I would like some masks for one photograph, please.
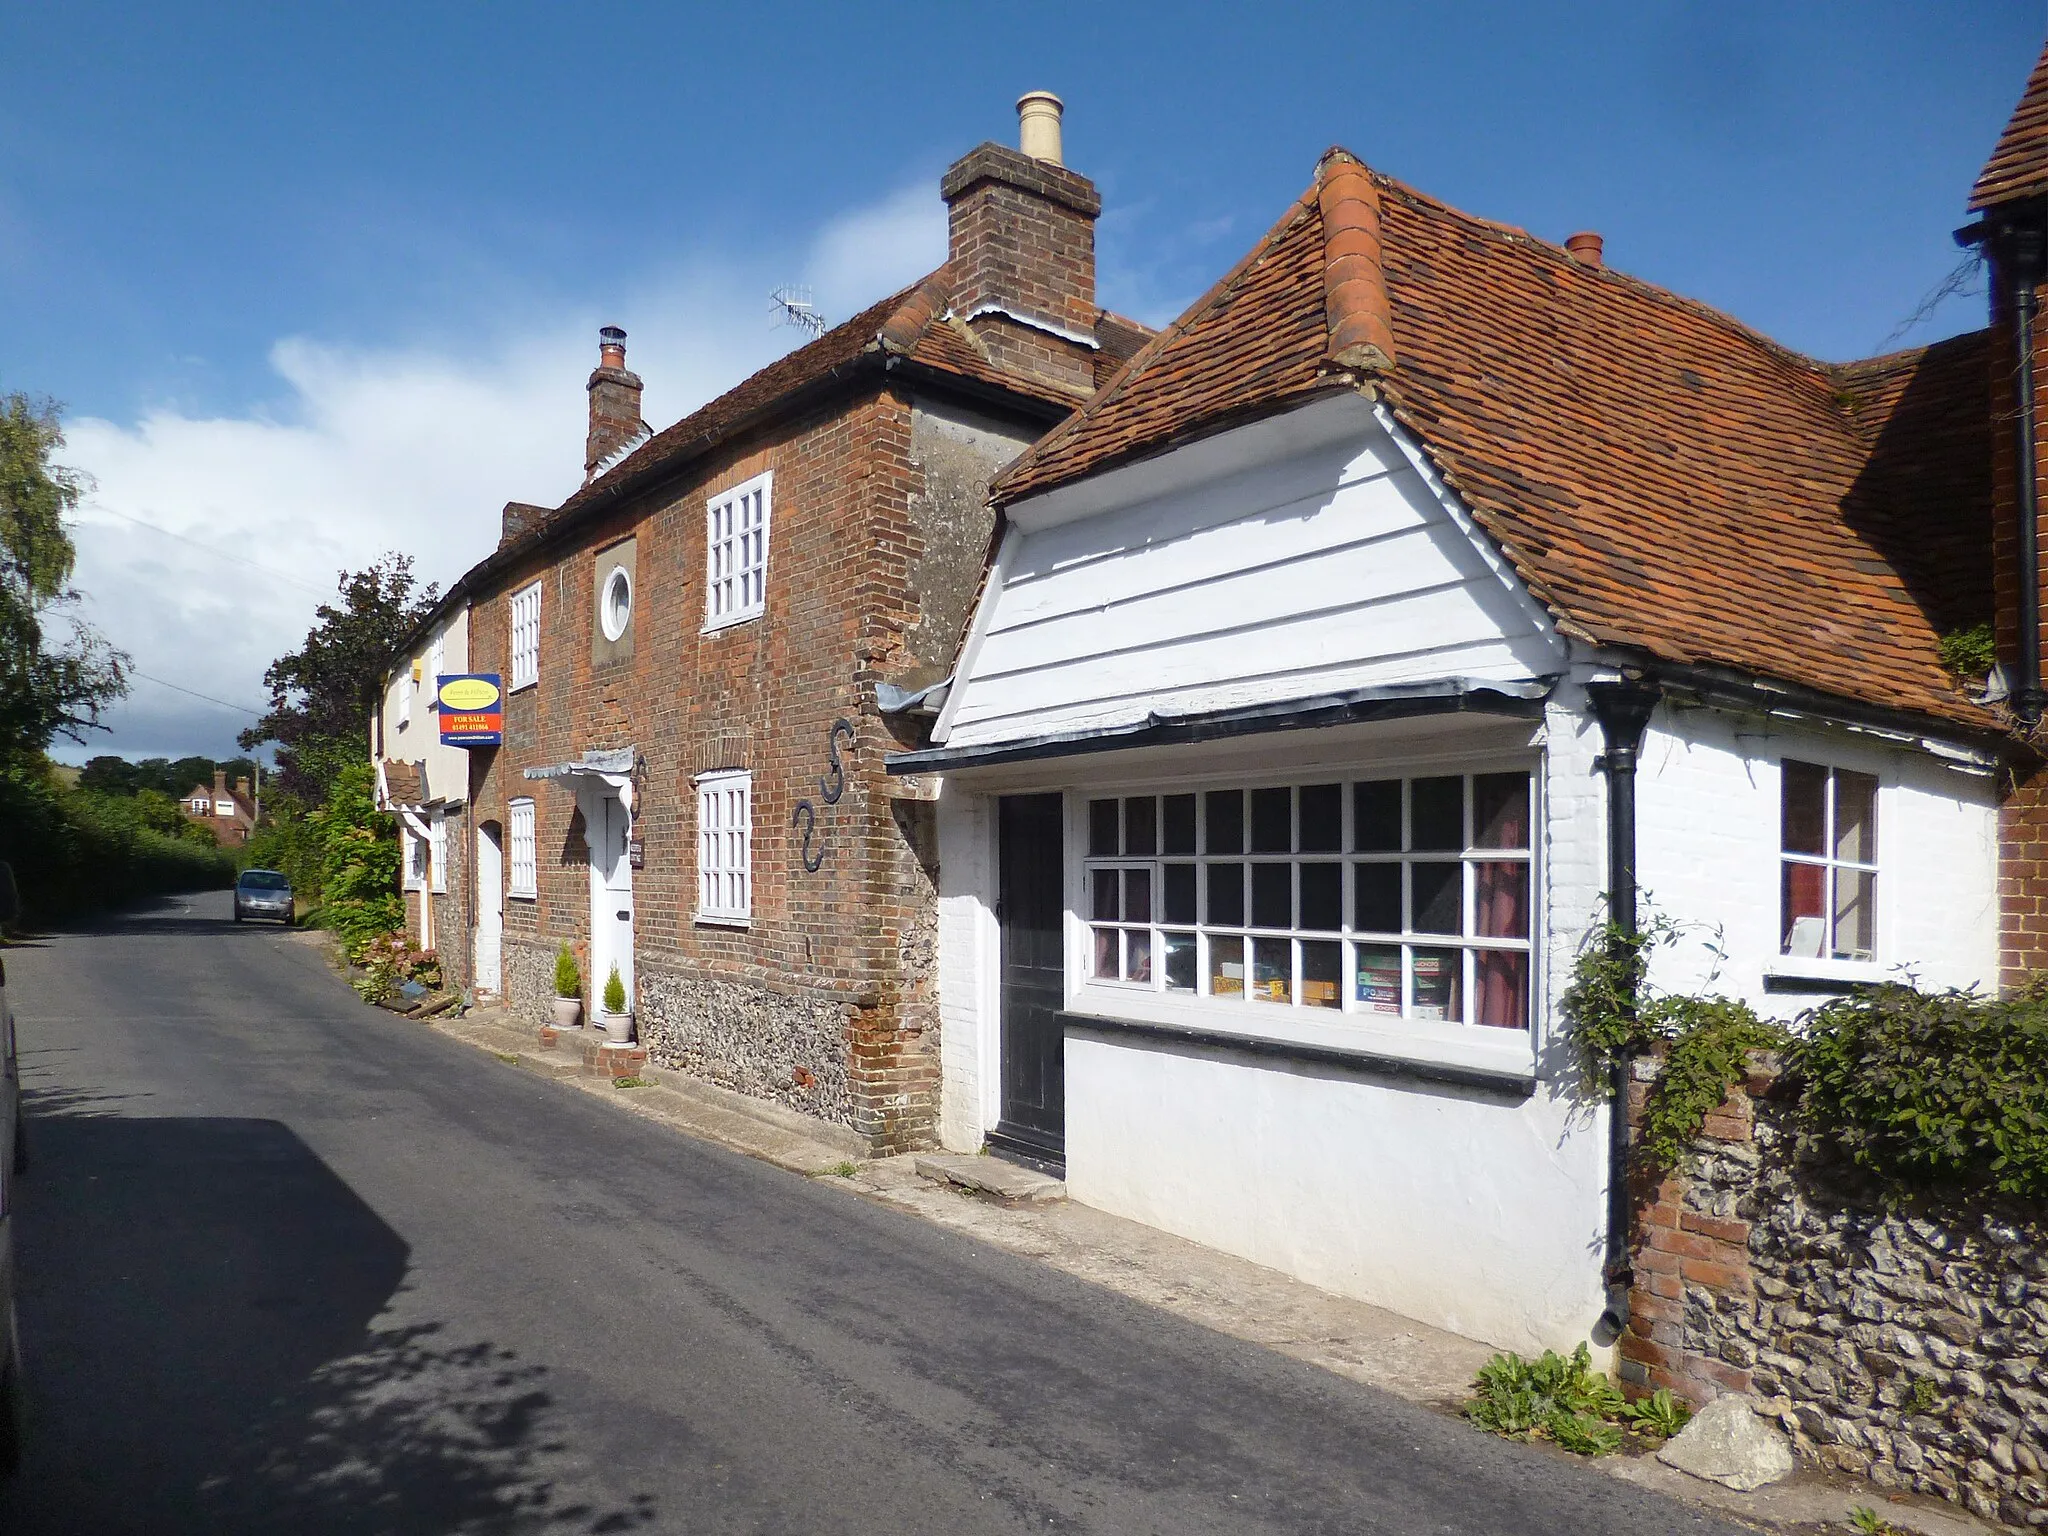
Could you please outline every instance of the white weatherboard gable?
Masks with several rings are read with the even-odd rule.
[[[947,746],[974,746],[1142,723],[1149,715],[1235,708],[1383,684],[1442,679],[1523,680],[1563,671],[1565,648],[1541,611],[1394,426],[1360,396],[1325,399],[1104,476],[1120,494],[1066,488],[1015,506],[997,569],[985,592],[942,725]]]

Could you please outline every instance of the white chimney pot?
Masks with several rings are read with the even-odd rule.
[[[1032,91],[1020,98],[1017,105],[1020,122],[1020,148],[1025,155],[1056,165],[1063,165],[1062,128],[1063,102],[1050,91]]]

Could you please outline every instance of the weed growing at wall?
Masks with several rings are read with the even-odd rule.
[[[1480,1427],[1512,1439],[1548,1438],[1567,1451],[1590,1456],[1606,1455],[1623,1447],[1626,1431],[1654,1440],[1666,1439],[1685,1425],[1691,1413],[1665,1390],[1634,1404],[1627,1402],[1614,1382],[1591,1368],[1589,1349],[1582,1343],[1569,1358],[1550,1351],[1531,1361],[1509,1352],[1492,1357],[1476,1376],[1475,1395],[1463,1407],[1467,1418]]]

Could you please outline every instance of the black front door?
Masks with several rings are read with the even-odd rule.
[[[1064,1050],[1060,1015],[1065,999],[1063,928],[1063,819],[1059,794],[1003,797],[999,803],[999,871],[1001,1086],[1001,1119],[989,1139],[1000,1146],[1059,1163],[1064,1157]]]

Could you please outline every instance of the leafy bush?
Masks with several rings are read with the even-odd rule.
[[[554,985],[557,998],[580,1000],[582,989],[582,976],[569,946],[566,941],[559,945],[554,968]]]
[[[339,770],[327,804],[308,815],[321,848],[322,921],[341,937],[351,961],[360,961],[369,943],[405,925],[405,905],[398,883],[402,857],[393,818],[374,807],[374,767],[362,761]]]
[[[1667,1388],[1659,1388],[1650,1396],[1625,1405],[1620,1415],[1639,1432],[1667,1440],[1680,1432],[1690,1420],[1692,1412],[1688,1406],[1674,1397]]]
[[[322,895],[324,847],[317,830],[301,804],[282,795],[265,801],[266,822],[257,828],[241,851],[243,867],[271,868],[284,874],[292,885],[296,897],[310,905],[318,905]]]
[[[1582,1342],[1569,1358],[1548,1350],[1537,1360],[1525,1360],[1512,1352],[1494,1356],[1477,1374],[1474,1397],[1463,1406],[1467,1418],[1477,1426],[1510,1438],[1548,1437],[1564,1448],[1584,1455],[1603,1455],[1620,1448],[1623,1433],[1614,1424],[1628,1405],[1614,1382],[1591,1369],[1589,1350]]]
[[[620,1015],[626,1011],[626,993],[618,967],[615,963],[610,969],[609,975],[603,989],[602,999],[605,1012],[612,1015]]]
[[[1762,1020],[1745,1003],[1723,997],[1658,999],[1645,1010],[1647,1028],[1654,1037],[1669,1041],[1669,1049],[1645,1106],[1641,1145],[1658,1169],[1679,1167],[1708,1115],[1722,1104],[1730,1088],[1744,1078],[1750,1051],[1780,1049],[1790,1038],[1782,1026]]]
[[[1994,1188],[2005,1195],[2048,1199],[2048,995],[2038,986],[2002,1001],[1962,992],[1927,993],[1893,984],[1829,1002],[1811,1014],[1787,1053],[1799,1085],[1802,1140],[1807,1150],[1827,1153],[1893,1186],[1948,1184]]]
[[[367,1001],[376,1002],[404,981],[414,981],[433,991],[443,986],[443,970],[435,951],[417,948],[404,931],[393,931],[370,940],[361,947],[357,962],[365,972],[350,983]]]

